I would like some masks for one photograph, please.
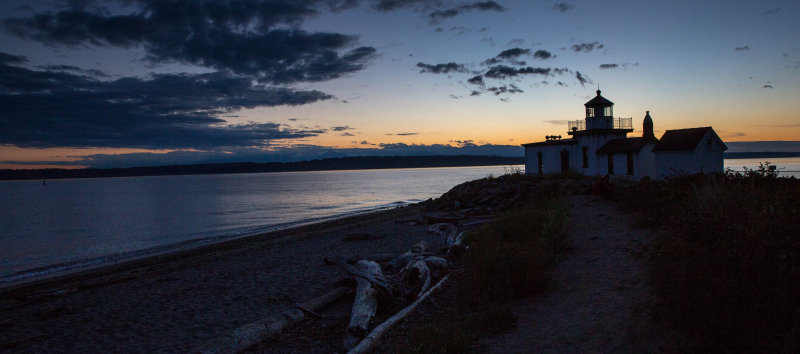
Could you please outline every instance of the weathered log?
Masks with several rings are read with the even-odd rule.
[[[412,247],[410,251],[414,253],[420,254],[424,253],[428,250],[428,246],[427,242],[423,240],[419,242],[413,246]]]
[[[450,259],[458,258],[464,253],[465,247],[463,244],[463,238],[466,232],[462,230],[455,238],[453,244],[449,248],[447,252],[447,257]]]
[[[408,251],[396,257],[390,261],[387,265],[387,269],[391,271],[398,271],[402,269],[411,261],[415,258],[421,255],[428,255],[428,245],[426,241],[421,241],[416,244]]]
[[[297,308],[290,308],[275,316],[270,317],[253,322],[227,332],[223,335],[211,341],[195,352],[204,353],[238,353],[258,343],[263,340],[280,333],[287,328],[303,320],[304,316],[303,311]],[[317,311],[334,302],[349,292],[349,288],[345,287],[339,287],[332,291],[302,304],[303,307],[312,311]]]
[[[430,285],[431,279],[431,273],[423,258],[424,257],[419,257],[408,263],[404,269],[402,278],[409,287],[411,289],[417,290],[418,289],[416,297],[420,296],[427,290]]]
[[[390,329],[406,317],[421,303],[437,289],[447,280],[448,276],[444,276],[437,284],[431,288],[411,304],[381,324],[375,327],[358,345],[348,352],[348,354],[359,354],[366,353],[374,349],[380,342],[382,336]]]
[[[356,278],[357,284],[355,292],[355,297],[352,309],[350,322],[344,340],[344,346],[346,350],[350,350],[368,333],[377,310],[377,299],[376,295],[377,291],[374,287],[368,280],[360,278]],[[380,266],[376,262],[362,260],[356,263],[355,268],[363,273],[377,276],[382,274]]]
[[[437,278],[442,276],[447,273],[450,263],[447,259],[440,257],[432,256],[428,256],[424,258],[425,265],[429,268],[432,278]]]
[[[429,232],[439,235],[441,238],[440,246],[438,250],[440,252],[446,252],[452,244],[455,237],[458,231],[458,229],[455,224],[449,223],[436,223],[438,224],[431,225],[428,229]]]
[[[334,257],[332,258],[325,258],[326,263],[334,264],[342,268],[350,275],[356,278],[364,279],[368,281],[378,289],[386,293],[392,298],[400,299],[404,295],[401,289],[397,285],[393,279],[387,277],[382,274],[372,274],[361,271],[339,258]]]

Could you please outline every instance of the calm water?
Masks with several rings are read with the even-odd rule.
[[[769,162],[777,167],[778,171],[778,176],[783,177],[793,176],[800,179],[800,157],[796,157],[794,158],[777,158],[739,159],[725,159],[725,167],[730,168],[734,171],[739,172],[743,171],[744,167],[757,170],[759,167],[759,163]]]
[[[484,167],[432,168],[213,175],[169,176],[64,180],[36,181],[0,182],[0,284],[49,273],[106,263],[181,247],[193,246],[285,227],[295,224],[416,202],[440,195],[461,182],[505,173],[510,167]]]
[[[167,176],[66,180],[36,181],[0,182],[0,285],[32,276],[112,262],[188,246],[195,246],[276,229],[301,223],[416,202],[440,195],[461,182],[506,173],[510,167],[475,167],[305,172],[217,175]],[[757,168],[759,163],[768,160],[782,169],[779,175],[800,177],[800,158],[748,159],[725,160],[725,166],[739,172],[744,167]]]

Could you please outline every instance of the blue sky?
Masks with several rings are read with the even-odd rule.
[[[100,167],[228,161],[284,161],[336,156],[410,154],[522,154],[518,144],[543,140],[544,135],[565,134],[567,121],[582,119],[583,105],[599,86],[604,96],[614,102],[616,116],[633,117],[637,131],[646,110],[651,111],[657,136],[667,129],[712,125],[725,141],[791,141],[800,136],[800,114],[795,107],[800,89],[800,5],[795,1],[423,1],[413,0],[199,1],[79,1],[6,1],[0,4],[0,70],[5,78],[0,80],[0,167],[10,168],[95,166]]]

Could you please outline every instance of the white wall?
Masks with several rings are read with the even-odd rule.
[[[655,144],[648,144],[641,148],[635,160],[635,175],[638,179],[644,176],[648,176],[654,178],[657,176],[656,169],[655,155],[651,152]]]
[[[708,173],[720,173],[724,171],[724,166],[723,155],[724,149],[722,144],[709,130],[694,150],[680,151],[664,151],[655,153],[656,163],[656,171],[659,177],[670,176],[681,174]],[[710,138],[712,145],[707,144]]]

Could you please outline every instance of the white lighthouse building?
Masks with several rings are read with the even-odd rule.
[[[654,178],[678,174],[689,174],[701,172],[710,173],[723,171],[723,152],[728,148],[711,127],[671,130],[667,130],[660,140],[653,134],[653,122],[648,110],[643,120],[643,137],[627,137],[627,134],[633,131],[632,118],[614,118],[613,113],[614,103],[601,96],[601,90],[596,90],[597,96],[585,103],[585,119],[568,122],[568,139],[553,135],[547,136],[545,141],[521,145],[525,148],[525,174],[549,174],[573,171],[588,175],[600,176],[604,175],[623,176],[634,179],[649,176]]]

